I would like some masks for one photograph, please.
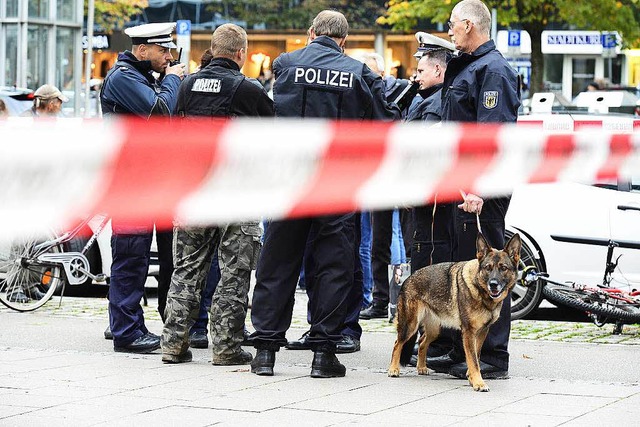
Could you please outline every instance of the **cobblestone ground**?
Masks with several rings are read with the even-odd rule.
[[[607,325],[600,327],[590,323],[538,320],[518,320],[512,322],[511,339],[524,340],[570,342],[609,344],[640,345],[640,325],[625,325],[621,335],[613,335],[613,325]],[[84,317],[108,320],[108,301],[104,298],[88,298],[64,297],[61,303],[59,297],[55,296],[48,303],[35,312],[39,315],[46,315],[72,317]],[[296,292],[296,301],[292,323],[292,328],[299,329],[307,329],[306,314],[307,296],[302,292]],[[371,332],[394,333],[396,328],[385,319],[361,320],[361,326],[365,332]],[[148,305],[145,309],[145,319],[160,321],[160,317],[157,311],[157,302],[156,298],[150,298]],[[0,304],[0,314],[12,311]],[[250,325],[250,312],[247,318],[247,325]]]

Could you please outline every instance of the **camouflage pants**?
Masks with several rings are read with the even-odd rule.
[[[210,266],[214,251],[218,246],[221,278],[214,294],[210,312],[210,331],[212,339],[214,359],[225,359],[240,353],[247,307],[247,295],[249,290],[251,270],[254,266],[260,246],[261,231],[258,222],[248,222],[220,227],[174,227],[174,270],[168,295],[161,344],[163,354],[179,355],[185,353],[189,346],[189,331],[198,316],[201,294]]]

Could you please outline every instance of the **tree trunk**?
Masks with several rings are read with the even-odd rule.
[[[534,25],[528,26],[526,25],[522,27],[529,33],[531,40],[531,66],[530,89],[530,97],[535,93],[544,91],[543,79],[544,75],[544,57],[541,50],[541,41],[542,29]]]

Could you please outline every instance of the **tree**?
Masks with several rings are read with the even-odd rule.
[[[496,8],[499,24],[525,30],[530,34],[532,43],[531,64],[532,69],[530,87],[530,94],[543,90],[544,57],[541,50],[541,32],[551,23],[557,23],[584,30],[617,31],[623,36],[623,46],[634,46],[640,42],[640,0],[593,0],[587,1],[565,0],[484,0],[485,4],[490,8]],[[378,24],[386,24],[397,30],[413,30],[419,19],[429,19],[433,22],[445,22],[449,19],[451,11],[457,2],[449,0],[389,0],[386,14],[378,19]]]
[[[119,29],[134,16],[141,13],[148,4],[147,0],[95,0],[95,13],[94,17],[95,25],[101,27],[107,32],[111,32],[115,29]],[[88,1],[84,0],[84,9],[86,14]]]
[[[384,0],[365,0],[356,3],[346,0],[238,0],[223,1],[219,3],[213,3],[209,6],[211,10],[218,11],[244,21],[250,26],[263,23],[267,29],[302,29],[306,30],[317,13],[325,9],[335,9],[344,13],[350,24],[350,28],[370,28],[376,25],[376,19],[385,11]]]

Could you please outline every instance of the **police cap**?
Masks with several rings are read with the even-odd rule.
[[[132,40],[132,45],[149,44],[155,44],[167,48],[177,48],[176,44],[173,42],[171,34],[177,24],[170,22],[168,23],[153,23],[141,25],[129,28],[124,31]]]
[[[417,32],[415,36],[418,42],[418,50],[413,56],[419,59],[426,53],[430,51],[437,50],[446,50],[452,52],[455,50],[455,45],[449,41],[425,32]]]

